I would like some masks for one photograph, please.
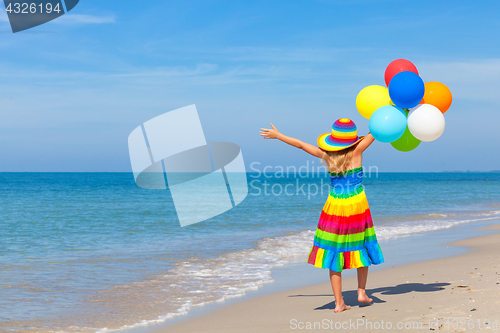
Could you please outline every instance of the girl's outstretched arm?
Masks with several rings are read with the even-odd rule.
[[[310,154],[316,157],[321,158],[324,152],[318,147],[304,142],[300,140],[287,136],[279,132],[271,122],[272,129],[267,129],[261,128],[260,135],[264,137],[264,139],[277,139],[297,148],[301,149]]]
[[[364,138],[364,139],[360,141],[355,149],[354,154],[358,154],[361,155],[374,141],[374,137],[370,134],[372,133],[368,133]]]

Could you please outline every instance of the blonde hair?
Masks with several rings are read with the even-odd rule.
[[[353,153],[357,145],[357,144],[343,150],[335,151],[325,151],[321,159],[323,164],[325,164],[328,170],[334,173],[342,173],[350,169],[350,164]]]

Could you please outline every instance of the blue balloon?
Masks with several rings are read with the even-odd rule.
[[[397,106],[387,105],[379,108],[373,113],[369,121],[369,128],[371,133],[376,140],[387,143],[398,140],[405,132],[407,125],[407,120],[405,111]]]
[[[407,109],[415,107],[421,102],[425,92],[425,87],[423,81],[418,74],[408,71],[404,71],[395,75],[391,80],[389,84],[389,94],[391,99],[396,106]]]

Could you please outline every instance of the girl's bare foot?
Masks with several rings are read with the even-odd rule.
[[[334,310],[334,312],[338,313],[340,312],[344,312],[342,311],[351,309],[351,306],[346,305],[345,303],[340,303],[342,304],[336,304],[336,306]]]
[[[370,298],[367,296],[365,291],[363,289],[362,291],[358,290],[358,301],[361,303],[370,303],[374,300],[371,298]]]

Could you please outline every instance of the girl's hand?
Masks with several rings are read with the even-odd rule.
[[[278,139],[290,145],[303,150],[308,153],[316,157],[322,157],[324,153],[320,148],[303,142],[303,141],[287,136],[279,132],[271,122],[272,129],[267,129],[261,128],[260,135],[264,137],[264,139]]]
[[[260,135],[264,137],[264,139],[277,139],[280,133],[272,123],[271,122],[272,129],[267,129],[261,128]]]

